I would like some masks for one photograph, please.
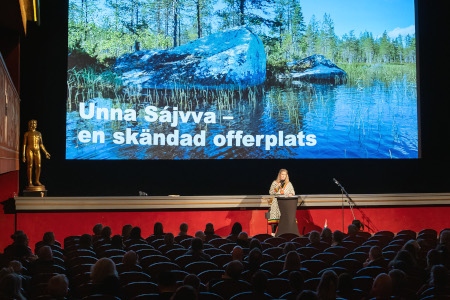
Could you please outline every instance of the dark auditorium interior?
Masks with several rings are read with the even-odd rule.
[[[0,267],[9,267],[11,261],[20,261],[23,268],[18,274],[22,281],[21,294],[9,299],[52,299],[49,280],[62,273],[69,279],[68,289],[62,299],[107,299],[120,300],[159,299],[165,278],[169,295],[191,291],[179,289],[190,279],[196,291],[194,299],[295,299],[304,290],[311,290],[319,294],[327,292],[324,277],[338,284],[349,276],[352,287],[345,293],[343,284],[335,293],[335,299],[450,299],[450,222],[450,175],[449,142],[450,138],[449,53],[448,33],[450,13],[442,1],[416,0],[417,74],[419,125],[419,159],[371,159],[171,160],[65,160],[67,73],[67,36],[68,0],[8,0],[0,3],[0,54],[7,73],[1,73],[0,89],[10,82],[19,101],[16,110],[5,92],[0,92],[1,138],[9,137],[17,143],[11,147],[8,141],[0,140]],[[269,186],[280,168],[286,168],[299,196],[295,222],[299,235],[288,232],[273,236],[266,216]],[[32,118],[37,120],[51,158],[44,161],[41,177],[47,189],[45,197],[28,197],[24,195],[27,177],[25,165],[21,160],[22,136]],[[96,265],[101,270],[115,269],[118,276],[103,277],[104,282],[95,282],[93,275]],[[136,241],[121,234],[126,223],[142,231]],[[193,236],[211,221],[216,230],[197,241]],[[26,257],[16,255],[20,250],[9,246],[22,239],[28,243]],[[431,276],[438,276],[439,267],[444,268],[444,286],[429,281]],[[125,267],[124,258],[136,252],[141,260]],[[5,272],[0,279],[0,298],[6,295],[8,283],[1,283],[8,277]],[[375,282],[384,280],[390,281],[386,290],[373,288]],[[188,236],[178,235],[181,222],[189,224]],[[237,222],[248,237],[230,233]],[[255,252],[260,252],[257,268],[248,260]],[[333,233],[340,230],[342,241],[326,235],[330,228]],[[193,240],[201,244],[200,254],[193,254]],[[364,225],[355,231],[351,223],[360,219]],[[231,256],[236,246],[242,250],[240,258]],[[98,223],[103,229],[102,234],[94,234],[93,228]],[[41,262],[50,248],[51,262]],[[53,241],[45,240],[45,233],[54,233]],[[164,233],[155,231],[160,221],[164,227]],[[335,177],[345,186],[345,190],[335,185]],[[113,237],[120,238],[120,246],[113,245]],[[15,124],[14,128],[3,129],[3,124]],[[147,197],[139,197],[139,190],[148,193]],[[318,232],[320,241],[312,241]],[[169,232],[175,236],[171,243]]]

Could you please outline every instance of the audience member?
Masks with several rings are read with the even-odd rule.
[[[392,290],[393,290],[391,277],[388,274],[384,273],[379,273],[375,278],[370,292],[370,296],[374,299],[379,300],[389,300],[392,295]]]
[[[192,286],[188,285],[183,285],[179,287],[178,287],[173,294],[170,299],[173,300],[196,300],[198,299],[198,295],[196,291]]]
[[[217,238],[221,238],[220,236],[215,234],[215,232],[214,225],[211,223],[207,223],[205,227],[204,233],[205,235],[205,240],[206,242],[212,239]]]
[[[29,263],[28,267],[28,271],[31,276],[34,276],[38,274],[45,273],[54,273],[53,268],[54,264],[53,255],[52,249],[48,246],[42,246],[40,248],[37,256],[38,258],[32,262]]]
[[[94,225],[92,231],[93,231],[92,238],[92,243],[94,243],[98,240],[101,239],[101,232],[103,228],[103,224],[99,223],[98,223]]]
[[[157,281],[159,294],[159,299],[170,299],[175,292],[177,288],[177,284],[176,279],[174,273],[168,270],[162,270],[158,275]]]
[[[337,274],[333,271],[331,270],[327,270],[322,273],[322,274],[321,278],[317,287],[317,295],[320,300],[334,300],[336,299],[336,295],[338,278]]]
[[[303,291],[304,287],[304,278],[301,272],[299,271],[291,271],[288,276],[290,291],[282,296],[283,299],[290,300],[295,300],[299,294]]]
[[[237,245],[236,245],[233,249],[231,253],[232,257],[232,260],[238,260],[242,262],[244,259],[244,251],[241,246]]]
[[[204,242],[206,241],[206,236],[204,232],[200,230],[198,231],[196,231],[194,237],[199,238]]]
[[[201,282],[199,278],[196,274],[189,274],[185,276],[183,280],[183,285],[188,285],[192,286],[196,291],[198,295],[201,291]]]
[[[331,245],[332,241],[332,230],[330,228],[326,227],[324,227],[321,233],[320,237],[322,242],[324,242],[329,246]]]
[[[405,299],[406,300],[413,300],[418,299],[416,293],[416,289],[419,287],[410,286],[409,281],[408,283],[408,278],[405,272],[399,269],[394,269],[389,271],[388,275],[390,276],[392,283],[392,298],[401,300]]]
[[[110,226],[104,226],[101,231],[100,236],[101,237],[94,242],[94,247],[97,247],[101,245],[110,244],[111,242],[111,240],[112,230]]]
[[[125,246],[123,242],[123,238],[122,235],[116,234],[117,235],[113,235],[111,239],[111,243],[110,244],[112,249],[116,249],[123,250],[125,249]]]
[[[188,232],[188,224],[184,222],[180,224],[179,229],[180,230],[177,236],[174,237],[174,239],[176,243],[180,243],[181,241],[185,239],[191,238],[194,236],[189,235]]]
[[[111,295],[119,297],[123,296],[121,291],[119,278],[115,263],[109,258],[104,257],[99,259],[91,268],[91,273],[90,275],[93,286],[92,284],[91,294],[100,294]]]
[[[237,242],[236,241],[238,237],[239,233],[241,233],[243,230],[241,223],[237,222],[236,221],[233,225],[230,234],[225,238],[233,242]]]
[[[28,298],[23,294],[22,285],[22,281],[21,277],[17,274],[16,274],[12,272],[8,274],[7,274],[1,278],[0,283],[0,299],[9,300],[25,300]]]
[[[142,266],[139,265],[139,259],[138,255],[135,251],[131,250],[128,250],[124,255],[122,261],[122,263],[117,264],[116,268],[119,274],[123,273],[124,272],[128,272],[132,271],[141,272],[143,271]]]
[[[287,253],[284,261],[283,270],[289,273],[292,271],[299,271],[301,268],[301,258],[297,251],[291,251]]]
[[[362,222],[360,220],[354,219],[351,224],[355,225],[357,230],[357,232],[364,230],[364,226]]]
[[[62,300],[67,299],[67,298],[69,294],[69,281],[66,275],[64,274],[57,274],[50,278],[48,282],[47,289],[48,293],[52,298],[53,299],[58,300]]]
[[[125,241],[128,239],[129,239],[130,234],[133,227],[131,224],[125,224],[124,226],[123,224],[122,230],[121,237],[122,235],[122,240]]]
[[[266,274],[261,270],[257,270],[253,275],[250,282],[252,287],[252,291],[250,292],[245,292],[252,295],[253,299],[273,299],[273,297],[266,292],[267,288],[268,279]]]
[[[151,244],[153,241],[164,238],[164,234],[163,225],[161,222],[156,222],[154,225],[153,232],[150,236],[146,238],[147,243]]]
[[[445,295],[450,295],[449,278],[449,271],[444,265],[441,264],[432,266],[429,282],[420,288],[417,293],[420,298],[432,295],[436,296]]]
[[[323,251],[324,250],[330,246],[331,245],[326,243],[322,241],[321,242],[321,237],[319,232],[315,230],[312,230],[309,234],[309,241],[310,241],[307,245],[307,247],[312,247],[318,249],[319,251]]]
[[[12,260],[17,260],[21,262],[26,267],[30,261],[37,259],[37,256],[34,255],[32,251],[28,245],[29,241],[27,235],[22,231],[16,231],[11,237],[13,240],[12,244],[8,245],[4,250],[4,255],[8,262]]]
[[[141,236],[141,228],[137,226],[136,226],[132,228],[130,232],[129,239],[125,240],[124,242],[126,249],[132,245],[139,244],[148,244],[146,240]]]
[[[253,275],[256,271],[260,269],[260,267],[263,262],[263,255],[261,249],[255,247],[251,249],[247,257],[247,264],[245,264],[246,268],[242,275],[243,275],[243,279],[247,281],[248,282],[250,282]]]
[[[364,268],[365,267],[370,266],[378,266],[383,267],[386,273],[388,269],[388,261],[384,258],[381,247],[376,245],[370,248],[367,260],[363,263]]]
[[[58,246],[59,249],[59,245],[57,243],[53,232],[49,231],[50,232],[45,232],[43,236],[41,241],[39,241],[35,244],[35,248],[34,253],[37,254],[39,250],[39,248],[45,245],[49,246],[53,248],[54,246]]]
[[[247,232],[243,231],[241,231],[238,235],[236,240],[236,244],[242,247],[248,249],[249,247],[250,241]]]
[[[289,241],[289,242],[284,243],[283,250],[283,254],[286,254],[290,252],[291,251],[296,251],[297,249],[296,245],[294,243]]]
[[[258,248],[262,251],[263,251],[263,247],[262,246],[261,241],[256,238],[252,238],[250,241],[249,246],[249,251],[254,248]]]
[[[345,234],[341,231],[339,230],[335,230],[332,235],[332,246],[342,246],[342,242],[345,237]]]
[[[196,238],[198,237],[192,239],[191,245],[187,252],[186,251],[185,255],[189,255],[193,257],[193,260],[204,260],[209,261],[211,258],[211,256],[203,252],[203,242],[200,238]]]
[[[94,251],[93,249],[92,240],[92,235],[88,234],[82,234],[79,239],[79,244],[78,248],[81,249],[86,249]]]
[[[319,300],[319,299],[316,292],[309,290],[304,290],[298,295],[296,300]]]
[[[181,245],[176,243],[174,237],[173,233],[169,233],[171,232],[164,234],[164,244],[158,247],[158,250],[162,252],[163,254],[172,249],[179,248],[184,248]]]

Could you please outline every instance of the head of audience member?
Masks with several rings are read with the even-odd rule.
[[[410,252],[414,259],[417,260],[420,258],[420,254],[421,248],[419,244],[416,240],[409,240],[402,246],[402,250],[406,250],[406,251]]]
[[[50,278],[47,285],[47,290],[50,296],[51,296],[56,299],[64,299],[68,296],[69,292],[69,281],[66,275],[64,274],[57,274]]]
[[[364,226],[360,220],[354,219],[356,220],[351,221],[353,222],[351,223],[357,227],[357,231],[360,231],[364,229]]]
[[[439,244],[446,247],[446,248],[450,249],[450,230],[448,230],[446,229],[441,232],[439,236]]]
[[[342,231],[338,230],[335,230],[332,235],[332,244],[335,245],[341,245],[343,240],[345,236],[345,235]]]
[[[231,253],[232,257],[232,260],[236,260],[243,261],[244,257],[244,252],[241,246],[237,245],[234,247],[233,248]]]
[[[79,247],[82,249],[91,249],[92,247],[93,239],[92,241],[92,236],[88,234],[82,234],[79,239]]]
[[[258,248],[254,247],[256,248],[252,248],[249,252],[247,260],[248,260],[248,269],[251,270],[255,270],[260,268],[260,266],[263,262],[263,257],[262,250]]]
[[[235,222],[232,227],[231,230],[230,234],[232,235],[236,235],[237,236],[241,231],[242,233],[243,229],[241,223],[237,222]]]
[[[325,226],[322,230],[321,235],[321,240],[329,244],[331,244],[332,240],[332,230],[330,228],[326,227]]]
[[[188,285],[182,285],[177,288],[171,297],[170,300],[197,300],[198,298],[198,294],[197,292],[192,286]]]
[[[29,244],[29,240],[27,235],[22,231],[17,231],[11,236],[13,239],[13,244],[16,245],[28,246]]]
[[[322,274],[321,278],[317,287],[317,294],[319,298],[319,299],[328,300],[332,300],[336,299],[337,285],[338,281],[338,277],[336,273],[331,270],[327,270],[322,273]]]
[[[124,249],[124,246],[123,239],[122,235],[117,234],[113,236],[112,235],[111,242],[111,247],[114,249]]]
[[[440,288],[447,286],[449,281],[449,271],[444,265],[440,264],[432,267],[430,275],[430,284],[435,287]]]
[[[160,236],[164,235],[163,224],[160,222],[156,222],[154,225],[154,229],[153,229],[155,237],[156,236]]]
[[[169,270],[162,270],[158,275],[157,279],[158,289],[160,294],[165,293],[174,293],[177,287],[177,284],[175,274]]]
[[[191,242],[191,250],[194,252],[199,252],[203,251],[203,247],[204,247],[202,238],[194,237]]]
[[[296,300],[319,300],[318,296],[316,292],[311,290],[304,290],[297,296]]]
[[[139,258],[138,254],[134,251],[132,250],[128,250],[124,255],[122,261],[123,264],[126,265],[130,266],[131,265],[135,265],[139,264]]]
[[[193,287],[197,292],[201,292],[200,291],[201,282],[199,278],[196,274],[189,274],[185,276],[183,280],[183,285],[189,285]]]
[[[369,260],[372,261],[380,259],[384,259],[381,246],[375,245],[370,248],[368,256]]]
[[[250,281],[254,292],[256,293],[254,294],[264,294],[267,288],[267,284],[268,280],[267,275],[261,270],[257,270],[252,276]]]
[[[173,233],[169,233],[171,232],[164,234],[164,243],[167,245],[174,245],[175,241],[174,242],[174,237]]]
[[[15,231],[11,236],[10,236],[13,241],[13,243],[15,243],[17,238],[23,236],[25,236],[26,235],[24,231],[20,230]]]
[[[347,230],[347,234],[351,236],[356,235],[357,232],[359,231],[357,226],[354,224],[350,224],[349,226],[348,224]]]
[[[204,233],[207,234],[215,234],[215,232],[214,225],[211,223],[207,223],[205,226],[205,228]]]
[[[114,261],[109,258],[105,257],[98,259],[96,263],[91,267],[91,272],[90,276],[93,284],[101,284],[106,278],[111,277],[118,277],[118,274]]]
[[[41,261],[53,261],[53,252],[50,246],[45,245],[45,246],[40,247],[38,251],[38,259]]]
[[[56,239],[55,241],[55,236],[53,232],[49,231],[50,232],[45,232],[42,240],[45,245],[55,245]]]
[[[301,260],[300,256],[297,251],[291,251],[286,254],[286,256],[284,262],[283,270],[293,271],[294,270],[300,270],[301,268]]]
[[[23,295],[22,282],[22,277],[19,275],[13,272],[10,273],[5,275],[1,278],[0,283],[0,299],[11,299],[26,300],[26,298],[24,294]]]
[[[203,231],[199,230],[200,231],[196,231],[194,237],[197,238],[202,239],[200,240],[205,241],[206,237],[205,233]]]
[[[296,245],[292,242],[286,242],[284,245],[283,249],[283,253],[286,254],[290,252],[291,251],[296,251]]]
[[[392,281],[391,277],[388,274],[384,273],[379,273],[375,278],[373,282],[372,288],[370,293],[372,297],[378,300],[379,299],[390,299],[393,290]]]
[[[262,251],[263,250],[262,246],[261,241],[255,238],[252,238],[251,240],[250,238],[249,249],[250,250],[254,248],[258,248]]]
[[[93,231],[93,235],[96,236],[100,236],[101,234],[101,232],[103,228],[103,224],[99,223],[98,223],[94,225],[92,231]]]
[[[132,228],[130,232],[129,238],[132,239],[137,240],[142,239],[141,230],[141,228],[137,226],[136,226]]]
[[[288,279],[291,292],[295,294],[298,294],[303,290],[304,286],[304,278],[301,272],[299,271],[294,270],[289,273]]]
[[[314,230],[312,230],[309,234],[309,240],[311,244],[319,243],[320,241],[320,233],[318,231]]]
[[[179,235],[188,235],[188,224],[184,222],[180,224],[179,229],[180,230]]]
[[[241,261],[235,260],[231,260],[226,266],[225,273],[222,278],[229,279],[239,280],[243,271],[244,271],[244,267]]]
[[[132,230],[133,226],[130,224],[126,224],[124,225],[123,225],[121,234],[124,242],[126,240],[129,238],[131,230]]]
[[[247,232],[243,231],[241,231],[238,235],[237,237],[236,244],[244,248],[249,248],[249,238]]]
[[[410,252],[405,250],[399,250],[394,258],[394,259],[389,262],[389,267],[392,268],[402,269],[404,271],[408,274],[410,270],[416,267],[416,263]]]
[[[110,226],[104,226],[101,231],[101,238],[105,241],[110,241],[112,233],[112,230]]]
[[[393,290],[393,295],[396,295],[395,291],[400,291],[405,288],[408,288],[408,281],[407,276],[405,272],[399,269],[391,269],[388,274],[391,279]]]
[[[14,273],[18,274],[22,274],[23,270],[23,266],[21,262],[17,260],[13,260],[8,263],[8,268],[10,268]]]

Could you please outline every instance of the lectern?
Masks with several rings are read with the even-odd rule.
[[[277,237],[284,233],[292,233],[300,235],[296,221],[296,214],[298,202],[298,196],[276,196],[280,212],[280,219],[277,230],[276,235]]]

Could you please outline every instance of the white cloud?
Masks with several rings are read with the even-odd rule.
[[[387,33],[390,38],[395,38],[401,35],[404,37],[409,34],[411,36],[415,34],[415,27],[414,25],[410,25],[410,26],[404,28],[400,28],[398,27]]]

